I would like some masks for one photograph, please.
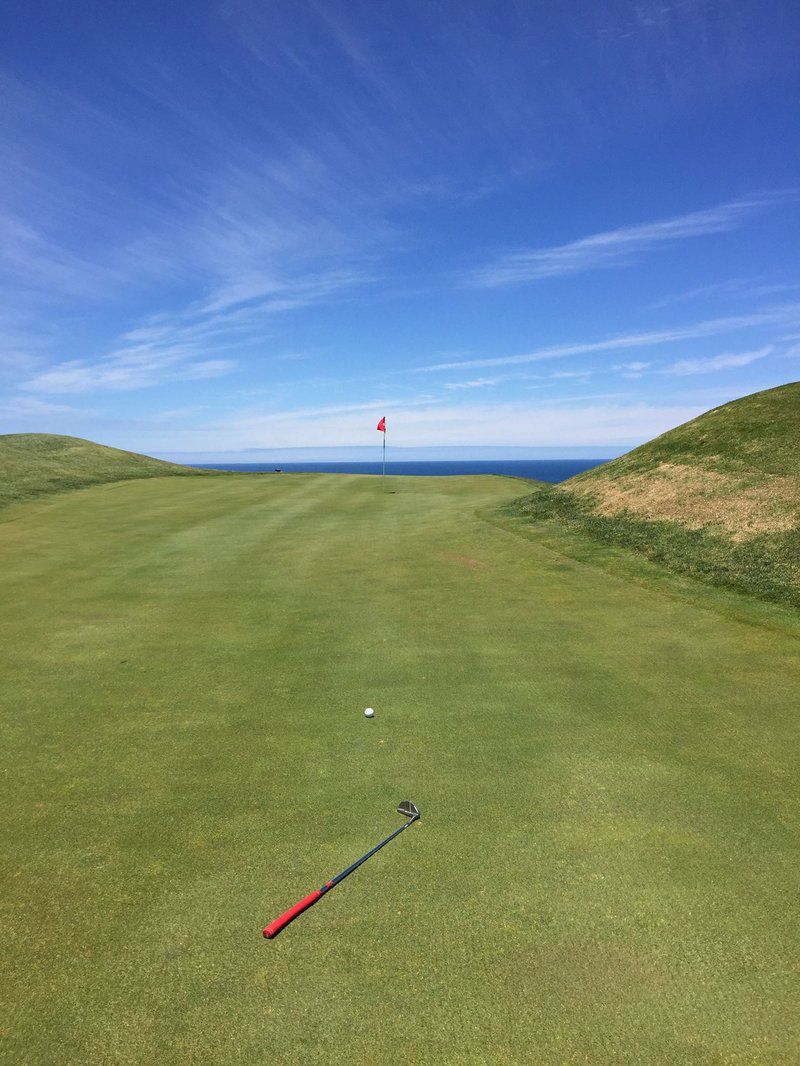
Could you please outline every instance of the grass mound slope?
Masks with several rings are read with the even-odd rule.
[[[511,512],[534,521],[563,523],[605,542],[633,548],[679,572],[773,601],[800,604],[800,385],[795,383],[756,393],[714,409],[611,462],[576,477],[558,487],[542,489],[514,504]]]
[[[0,508],[12,503],[44,495],[106,482],[165,476],[196,476],[215,472],[198,470],[69,436],[33,433],[0,435]]]

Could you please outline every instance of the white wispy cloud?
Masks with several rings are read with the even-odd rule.
[[[792,304],[750,314],[717,318],[685,326],[662,330],[620,335],[594,342],[548,346],[517,355],[473,359],[459,362],[438,363],[418,368],[422,372],[515,365],[604,351],[622,351],[720,335],[750,328],[769,326],[789,326],[800,323],[800,304]]]
[[[373,403],[299,409],[265,413],[254,411],[243,412],[224,419],[212,419],[197,427],[160,429],[153,439],[160,451],[220,451],[245,448],[278,450],[282,448],[368,446],[378,447],[375,421],[386,412],[390,433],[389,446],[486,445],[532,447],[542,446],[633,445],[702,413],[705,407],[692,403],[664,404],[628,401],[617,394],[600,394],[596,396],[552,403],[518,401],[492,404],[455,404],[418,400],[407,402],[387,397]]]
[[[748,279],[736,278],[712,283],[687,290],[661,298],[650,305],[650,309],[660,309],[678,303],[690,302],[697,299],[719,296],[734,296],[738,298],[757,299],[797,291],[800,287],[800,282],[766,282],[762,279]]]
[[[659,221],[633,225],[590,235],[558,246],[523,249],[504,254],[470,274],[471,283],[483,287],[496,287],[548,278],[579,274],[591,270],[627,265],[636,261],[638,256],[662,244],[733,230],[756,212],[786,199],[786,191],[732,201],[712,208]]]
[[[63,361],[33,376],[23,383],[21,389],[30,392],[48,394],[80,393],[111,390],[126,391],[149,387],[168,381],[200,380],[217,377],[232,371],[236,365],[235,361],[220,359],[195,359],[193,350],[177,346],[170,348],[141,346],[113,353],[96,361],[76,360]]]
[[[7,416],[30,417],[61,415],[72,414],[86,416],[92,414],[90,412],[67,405],[40,400],[36,397],[22,396],[16,396],[0,404],[0,412]]]
[[[263,341],[267,322],[278,314],[319,303],[363,282],[364,278],[360,272],[337,270],[291,282],[261,279],[257,285],[250,279],[238,286],[219,290],[209,297],[174,312],[154,314],[122,334],[113,348],[96,359],[59,360],[25,380],[20,387],[29,391],[55,393],[100,390],[130,390],[149,387],[165,381],[206,379],[229,373],[236,365],[236,361],[223,356],[233,348]],[[299,353],[276,355],[275,360],[300,359]]]
[[[664,368],[663,372],[680,376],[708,373],[715,371],[746,366],[769,355],[774,349],[771,344],[758,349],[739,353],[725,353],[711,357],[679,360]]]
[[[631,380],[638,380],[643,377],[645,370],[652,366],[652,363],[648,361],[635,360],[626,363],[616,364],[611,367],[611,370],[621,373],[621,377]]]
[[[444,387],[450,390],[455,390],[470,389],[493,386],[504,380],[501,378],[481,378],[460,382],[454,382],[446,383]]]
[[[208,410],[208,405],[204,404],[195,404],[176,408],[163,410],[154,412],[149,415],[149,421],[156,424],[169,424],[190,419],[195,417],[203,412]]]
[[[119,339],[121,344],[143,344],[212,343],[222,338],[234,338],[261,329],[270,318],[284,312],[307,307],[335,296],[341,298],[343,291],[363,283],[367,279],[360,272],[339,270],[297,279],[279,281],[273,277],[242,278],[237,285],[219,289],[198,301],[173,311],[152,314],[140,323],[123,333]]]
[[[153,102],[144,125],[138,105],[123,99],[111,110],[40,80],[32,87],[0,73],[0,89],[11,117],[0,133],[0,298],[20,313],[24,331],[80,309],[86,318],[104,305],[106,318],[121,317],[128,304],[170,309],[135,323],[118,344],[160,344],[163,366],[171,366],[174,347],[191,345],[198,368],[181,370],[181,378],[221,371],[212,367],[223,339],[230,350],[259,342],[268,318],[336,298],[374,278],[376,257],[397,247],[399,239],[386,218],[383,179],[365,183],[363,153],[333,144],[330,131],[317,130],[303,142],[250,120],[239,130],[219,105],[191,114],[195,93],[190,79],[180,87],[181,76],[166,78],[144,58],[140,70],[118,71]],[[147,373],[106,357],[96,360],[66,358],[54,349],[48,370],[29,378],[28,389],[138,388],[159,380],[176,380],[176,373],[159,374],[154,353]],[[139,188],[129,180],[143,156],[161,160],[147,179],[153,187]],[[266,78],[260,73],[246,93],[254,112]],[[108,165],[97,166],[98,146],[109,153]],[[362,131],[362,149],[370,144]]]
[[[633,361],[615,365],[610,369],[617,371],[622,371],[639,372],[645,370],[653,364],[648,361],[640,361]]]

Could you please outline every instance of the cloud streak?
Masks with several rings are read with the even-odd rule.
[[[22,384],[22,390],[29,392],[54,395],[107,391],[127,391],[145,388],[169,381],[205,380],[229,373],[236,367],[235,361],[222,359],[194,359],[192,351],[181,347],[165,348],[142,345],[113,353],[97,361],[69,360],[61,362],[35,375]]]
[[[454,404],[425,400],[381,402],[314,409],[305,408],[260,414],[256,411],[238,413],[229,419],[211,420],[201,427],[183,429],[177,426],[157,432],[160,451],[218,451],[247,448],[276,451],[283,448],[371,446],[378,448],[374,430],[375,418],[387,410],[393,445],[429,447],[444,446],[631,446],[702,413],[703,407],[692,403],[663,404],[627,401],[612,394],[551,404],[524,401],[475,404]]]
[[[17,396],[6,402],[0,404],[0,411],[7,415],[17,417],[48,417],[56,415],[85,415],[90,413],[71,406],[44,401],[36,397],[22,396]]]
[[[150,387],[163,382],[212,378],[231,372],[237,364],[235,360],[220,357],[234,347],[246,347],[256,338],[262,343],[266,324],[275,315],[319,303],[363,282],[364,278],[359,272],[340,270],[327,272],[293,282],[251,277],[177,312],[152,315],[119,337],[116,347],[94,360],[61,360],[24,381],[21,386],[25,391],[56,394],[103,390],[126,391]]]
[[[503,380],[502,378],[481,378],[459,382],[446,383],[444,387],[450,390],[461,390],[495,386]]]
[[[758,349],[739,353],[724,353],[713,357],[679,360],[666,367],[663,372],[679,376],[710,373],[718,370],[736,368],[746,366],[769,355],[774,350],[771,344]]]
[[[503,255],[472,273],[468,279],[474,286],[492,288],[584,273],[588,271],[629,265],[636,262],[642,255],[663,244],[725,232],[735,229],[756,212],[783,201],[792,194],[777,192],[733,201],[708,209],[654,222],[639,224],[598,233],[557,246],[517,250]]]
[[[437,363],[418,368],[422,372],[528,364],[546,360],[606,351],[622,351],[630,349],[646,348],[676,342],[715,336],[755,327],[774,326],[788,326],[800,323],[800,304],[791,304],[745,315],[721,317],[671,329],[621,335],[595,342],[549,346],[536,349],[530,352],[517,355],[481,358],[458,362]]]
[[[737,298],[753,300],[797,291],[800,287],[800,282],[764,282],[758,279],[743,279],[739,278],[716,282],[664,297],[650,305],[650,309],[659,309],[679,303],[689,302],[707,297],[732,296]]]

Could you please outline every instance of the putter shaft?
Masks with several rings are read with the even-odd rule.
[[[268,939],[272,939],[297,917],[316,903],[325,894],[347,877],[382,848],[420,818],[419,810],[414,805],[405,800],[399,809],[405,814],[411,813],[410,819],[336,876],[295,904],[263,929],[263,936]]]

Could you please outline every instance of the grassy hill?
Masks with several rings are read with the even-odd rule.
[[[43,495],[106,482],[165,476],[199,476],[217,472],[198,470],[69,436],[36,433],[0,435],[0,508],[12,503]]]
[[[576,477],[558,487],[542,489],[514,504],[511,511],[537,523],[555,521],[610,544],[630,547],[675,570],[774,601],[800,604],[800,383],[794,383],[756,393],[714,409],[611,462]]]

